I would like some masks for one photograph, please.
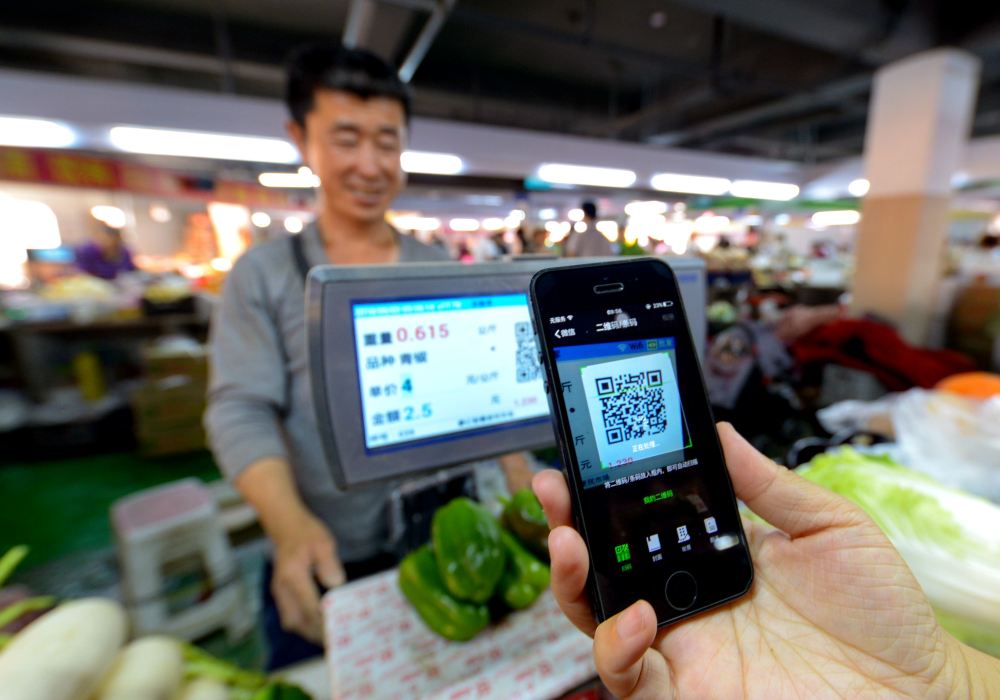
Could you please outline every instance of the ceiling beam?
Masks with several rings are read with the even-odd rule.
[[[440,30],[455,4],[455,0],[438,0],[437,4],[404,60],[402,61],[398,71],[400,79],[405,83],[409,83],[420,64],[423,60]]]

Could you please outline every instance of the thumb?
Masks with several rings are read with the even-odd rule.
[[[594,636],[594,653],[595,665],[602,680],[615,697],[631,700],[649,698],[668,699],[673,697],[669,666],[661,653],[650,648],[654,641],[657,630],[656,615],[651,605],[644,601],[638,601],[630,607],[607,620],[598,627]]]
[[[751,445],[728,423],[719,423],[717,428],[736,495],[755,513],[793,538],[802,536],[834,526],[848,524],[852,509],[844,499],[777,464],[760,453]]]
[[[328,590],[346,583],[346,575],[342,564],[335,552],[335,547],[328,543],[317,546],[314,550],[314,572],[321,585]]]

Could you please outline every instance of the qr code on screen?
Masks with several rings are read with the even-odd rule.
[[[517,322],[515,326],[516,348],[516,375],[518,383],[529,382],[541,377],[541,369],[537,357],[538,352],[530,322]]]
[[[601,414],[607,444],[613,444],[642,439],[666,431],[667,422],[662,369],[595,378],[596,392],[601,404]]]

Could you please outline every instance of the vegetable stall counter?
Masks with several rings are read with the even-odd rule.
[[[430,699],[473,698],[479,699],[556,698],[595,677],[591,640],[573,626],[561,613],[550,591],[546,590],[532,607],[512,613],[468,642],[450,642],[431,632],[400,592],[396,568],[337,588],[324,595],[323,604],[327,646],[326,660],[332,683],[333,700],[421,698]]]

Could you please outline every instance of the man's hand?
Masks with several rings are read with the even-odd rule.
[[[739,600],[658,631],[653,607],[641,600],[597,627],[585,591],[589,562],[584,541],[571,526],[569,491],[561,473],[550,470],[535,476],[534,487],[552,527],[549,539],[553,592],[566,616],[594,639],[594,657],[600,677],[617,697],[625,698],[946,697],[952,694],[969,697],[967,652],[938,626],[929,602],[898,553],[875,524],[856,506],[764,458],[726,423],[718,426],[736,495],[773,527],[744,521],[757,575],[751,592]]]
[[[343,568],[336,554],[336,546],[333,538],[323,523],[309,513],[302,512],[299,518],[283,525],[281,530],[270,533],[274,543],[274,572],[271,583],[271,589],[285,630],[296,633],[314,642],[322,644],[323,639],[323,629],[318,582],[327,589],[342,585],[346,580]]]

